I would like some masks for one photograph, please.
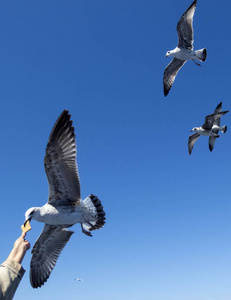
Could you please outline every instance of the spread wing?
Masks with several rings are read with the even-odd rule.
[[[220,117],[228,112],[229,111],[222,111],[224,112],[219,112],[212,114],[209,115],[205,117],[205,122],[202,126],[203,129],[207,130],[211,130],[213,125],[216,123],[214,122],[220,122]]]
[[[189,135],[188,144],[188,150],[190,155],[191,155],[193,147],[195,143],[200,136],[200,134],[196,133],[192,134],[190,137]]]
[[[46,155],[45,153],[44,163],[46,174],[48,179],[49,187],[49,197],[48,202],[54,206],[59,205],[78,205],[80,202],[80,186],[77,163],[76,161],[77,153],[76,143],[74,129],[70,120],[70,115],[68,111],[64,110],[56,122],[51,132],[46,149]]]
[[[62,226],[53,226],[45,224],[42,232],[35,244],[32,250],[32,257],[30,265],[30,281],[33,288],[37,288],[42,286],[46,282],[50,275],[54,267],[61,252],[69,240],[71,236],[74,232],[62,228]]]
[[[228,112],[229,111],[226,111],[222,112],[222,102],[220,102],[216,108],[214,112],[214,120],[215,118],[213,125],[217,125],[219,128],[220,126],[220,116]],[[216,139],[219,136],[215,137],[217,136],[210,136],[209,139],[209,147],[210,151],[212,151],[214,147]],[[215,126],[215,129],[213,126],[212,129],[213,133],[218,134],[220,129]],[[218,116],[217,118],[215,117]]]
[[[164,91],[164,95],[167,96],[174,82],[176,76],[181,67],[184,65],[186,61],[184,60],[180,60],[176,58],[174,58],[167,66],[165,69],[163,79]]]
[[[220,102],[216,108],[214,112],[214,114],[216,114],[222,111],[222,102]],[[220,118],[219,118],[215,120],[214,125],[216,125],[220,126]]]
[[[178,41],[178,47],[181,48],[185,48],[191,50],[193,49],[193,19],[194,13],[196,8],[197,0],[195,0],[189,7],[186,11],[182,16],[179,21],[177,25]]]
[[[209,138],[209,147],[210,151],[212,151],[214,147],[215,143],[217,137],[211,136]]]

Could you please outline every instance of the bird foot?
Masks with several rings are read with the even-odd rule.
[[[196,65],[200,66],[202,65],[198,63],[194,60],[193,60]]]
[[[88,231],[84,229],[82,223],[81,226],[82,232],[88,236],[92,237],[92,234]]]

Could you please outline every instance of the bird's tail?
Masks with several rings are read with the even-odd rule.
[[[195,53],[196,55],[199,60],[204,62],[205,61],[207,56],[207,52],[206,48],[202,48],[204,49],[196,50]]]
[[[224,133],[227,131],[227,126],[226,125],[221,127],[221,132]]]
[[[85,213],[88,214],[88,218],[87,216],[88,222],[81,223],[85,230],[91,231],[94,230],[99,229],[104,226],[105,222],[105,213],[102,205],[101,202],[96,195],[90,194],[92,195],[90,195],[82,201],[81,205],[84,206]]]

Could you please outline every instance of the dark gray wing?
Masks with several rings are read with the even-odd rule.
[[[229,111],[222,111],[224,112],[219,112],[212,114],[209,115],[205,117],[205,121],[203,125],[202,126],[203,129],[207,130],[211,130],[213,125],[214,125],[217,120],[221,118],[220,117],[228,112]]]
[[[214,114],[215,114],[222,111],[222,102],[220,102],[217,106],[214,112]]]
[[[192,50],[193,48],[193,19],[194,13],[196,8],[197,0],[195,0],[189,7],[186,11],[182,16],[179,21],[177,25],[178,41],[178,47],[180,48],[184,48]]]
[[[37,288],[42,286],[46,282],[50,275],[54,267],[61,252],[69,240],[71,236],[74,232],[62,228],[62,226],[53,226],[45,224],[42,232],[35,244],[32,250],[32,257],[30,265],[30,281],[33,288]]]
[[[166,96],[167,96],[174,82],[176,76],[181,67],[185,64],[186,61],[184,60],[180,60],[176,58],[174,58],[167,66],[165,69],[163,78],[164,94]]]
[[[214,114],[216,114],[222,111],[222,102],[220,102],[216,108],[214,112]],[[220,126],[220,118],[219,118],[215,120],[214,125],[216,125]]]
[[[190,155],[191,155],[193,147],[195,143],[200,136],[200,134],[196,133],[192,134],[190,137],[189,135],[188,144],[188,150]]]
[[[77,154],[76,142],[75,137],[74,128],[72,125],[72,121],[70,121],[70,115],[68,111],[64,110],[56,122],[51,132],[46,149],[44,161],[45,170],[47,175],[49,186],[49,196],[48,203],[49,203],[55,206],[58,205],[78,205],[80,202],[80,185],[77,164],[76,160]]]
[[[211,136],[209,138],[209,147],[210,151],[212,151],[214,147],[215,143],[217,137]]]

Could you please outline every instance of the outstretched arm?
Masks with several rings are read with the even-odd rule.
[[[8,257],[8,259],[12,260],[20,264],[21,264],[22,261],[24,257],[27,250],[29,250],[30,246],[30,243],[26,240],[24,239],[26,235],[24,232],[23,232],[21,236],[15,241],[14,246]]]
[[[5,262],[1,264],[0,269],[0,299],[3,300],[10,300],[12,299],[19,284],[25,272],[26,271],[22,268],[21,263],[24,257],[26,252],[30,247],[30,243],[26,240],[25,239],[25,233],[21,233],[23,234],[15,241],[13,248]]]

